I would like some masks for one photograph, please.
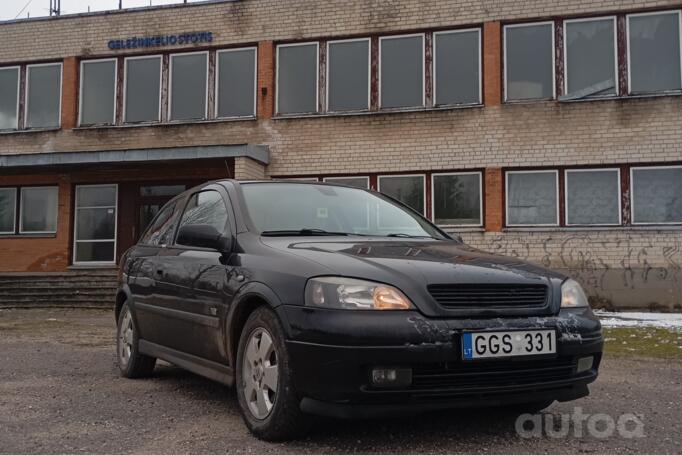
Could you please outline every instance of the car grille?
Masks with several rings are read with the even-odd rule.
[[[450,308],[527,307],[543,307],[547,300],[548,287],[544,285],[512,284],[435,284],[428,286],[428,290],[432,297],[443,307]]]
[[[518,386],[571,379],[574,375],[575,367],[575,360],[571,357],[560,357],[556,359],[537,361],[519,361],[468,363],[451,363],[414,365],[412,389],[418,391],[495,387]]]

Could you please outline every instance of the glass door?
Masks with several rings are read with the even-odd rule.
[[[118,198],[118,187],[115,183],[105,185],[76,185],[74,236],[74,244],[73,263],[88,265],[114,265],[116,261],[116,245]]]

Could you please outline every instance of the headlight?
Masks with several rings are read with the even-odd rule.
[[[589,305],[588,300],[581,286],[575,281],[570,279],[562,284],[562,295],[561,308],[575,308],[588,307]]]
[[[414,308],[409,299],[399,290],[391,286],[373,282],[340,277],[322,277],[310,279],[307,283],[305,293],[305,305],[310,306],[335,309],[366,310],[408,310]]]

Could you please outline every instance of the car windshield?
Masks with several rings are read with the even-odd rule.
[[[301,235],[305,236],[322,235],[351,235],[404,237],[445,239],[438,229],[417,214],[376,193],[354,188],[339,186],[278,182],[280,183],[257,183],[243,184],[242,187],[247,209],[256,229],[263,235]]]

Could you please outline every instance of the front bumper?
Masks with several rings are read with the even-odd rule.
[[[292,306],[284,308],[289,332],[287,344],[296,388],[302,399],[301,406],[304,412],[335,417],[374,417],[470,406],[491,406],[551,400],[567,401],[587,396],[587,385],[596,379],[603,346],[600,323],[589,310],[562,310],[558,316],[550,317],[438,320],[425,318],[416,312],[376,313],[323,310]],[[520,358],[471,362],[463,361],[461,351],[461,335],[464,331],[533,329],[552,328],[557,330],[557,355],[550,358]],[[371,371],[373,367],[410,368],[413,376],[411,386],[400,389],[385,389],[374,387],[371,381]],[[594,357],[593,368],[577,374],[577,359],[590,355]]]

